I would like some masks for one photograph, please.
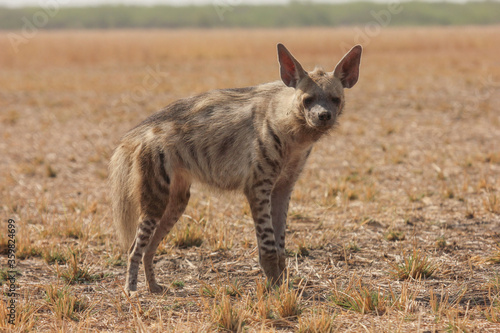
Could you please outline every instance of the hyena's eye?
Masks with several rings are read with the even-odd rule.
[[[341,101],[340,98],[336,97],[332,97],[331,101],[332,99],[332,101],[335,105],[339,105]]]
[[[305,108],[310,108],[313,104],[315,99],[313,98],[315,97],[310,96],[303,98],[303,104]]]

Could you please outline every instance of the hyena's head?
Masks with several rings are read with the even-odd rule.
[[[287,86],[295,88],[295,94],[293,110],[299,118],[304,119],[307,126],[320,132],[325,132],[333,127],[344,106],[344,96],[343,89],[353,87],[358,80],[360,60],[362,51],[362,47],[359,45],[354,46],[340,61],[335,68],[333,72],[326,72],[321,69],[316,69],[311,72],[306,72],[300,64],[282,44],[278,44],[278,58],[280,65],[280,71],[282,80]]]

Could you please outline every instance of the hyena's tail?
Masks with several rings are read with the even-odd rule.
[[[135,192],[133,166],[133,160],[131,154],[126,152],[120,145],[115,151],[110,161],[109,168],[109,183],[110,187],[114,227],[118,234],[122,247],[127,252],[134,240],[138,223],[139,213],[139,208],[137,196]]]

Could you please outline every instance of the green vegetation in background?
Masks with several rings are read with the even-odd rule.
[[[385,4],[365,2],[337,4],[310,4],[293,2],[287,6],[276,5],[254,6],[245,5],[233,7],[226,5],[224,1],[214,1],[215,5],[178,7],[164,6],[141,7],[137,6],[107,6],[74,8],[68,7],[44,9],[40,8],[0,8],[0,29],[21,29],[32,23],[36,28],[57,29],[95,29],[118,28],[185,28],[189,27],[202,28],[231,27],[292,27],[358,25],[376,21],[374,13],[388,12],[389,5]],[[500,2],[487,1],[461,4],[453,3],[414,2],[402,2],[396,6],[402,9],[399,13],[390,15],[390,26],[413,25],[479,25],[500,23]],[[388,17],[380,16],[386,23]]]

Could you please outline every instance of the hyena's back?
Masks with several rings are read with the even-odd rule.
[[[263,132],[268,133],[268,129],[258,128],[270,124],[262,119],[271,117],[268,110],[274,96],[282,97],[289,89],[277,82],[255,87],[236,89],[217,90],[193,97],[177,101],[150,117],[126,134],[110,161],[110,174],[114,220],[125,248],[129,247],[134,239],[140,211],[147,207],[147,214],[161,219],[169,198],[169,189],[172,178],[176,175],[190,182],[191,178],[219,189],[228,190],[243,189],[251,175],[252,166],[256,159],[256,149]],[[271,128],[272,134],[279,130]],[[252,97],[249,101],[248,93],[252,93]],[[235,108],[235,100],[239,102]]]

